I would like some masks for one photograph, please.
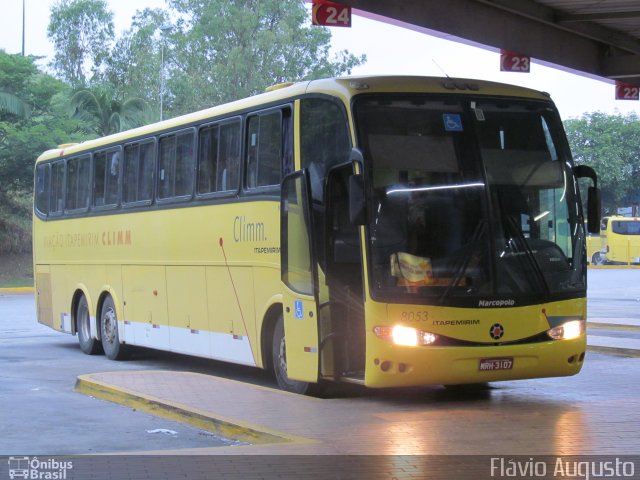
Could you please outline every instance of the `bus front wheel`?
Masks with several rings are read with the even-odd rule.
[[[605,263],[605,261],[603,257],[600,252],[595,252],[592,257],[592,265],[604,265]]]
[[[104,353],[101,342],[91,336],[90,323],[90,317],[86,298],[83,294],[78,303],[76,310],[76,329],[81,350],[86,354],[93,355]]]
[[[478,382],[480,383],[462,384],[453,384],[443,385],[447,391],[461,393],[470,393],[487,392],[491,390],[491,387],[488,382]]]
[[[278,385],[283,390],[300,394],[305,394],[310,392],[310,383],[289,379],[287,373],[286,346],[284,332],[284,320],[281,313],[276,322],[273,335],[272,352],[272,362],[273,368]]]
[[[100,320],[101,339],[103,348],[106,356],[112,360],[121,360],[125,358],[127,354],[126,346],[120,343],[118,332],[118,321],[115,306],[112,298],[109,295],[104,301],[101,309]]]

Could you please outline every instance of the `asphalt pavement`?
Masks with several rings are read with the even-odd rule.
[[[575,377],[496,382],[486,389],[450,391],[439,386],[377,391],[356,387],[325,400],[278,391],[269,375],[258,370],[201,359],[139,349],[131,362],[109,362],[103,357],[91,357],[81,354],[75,338],[35,324],[32,295],[0,292],[0,454],[136,453],[138,461],[129,463],[120,456],[110,457],[111,463],[93,458],[84,466],[91,475],[74,478],[211,478],[213,469],[224,473],[220,478],[425,478],[461,478],[494,478],[489,462],[494,458],[553,459],[560,456],[585,455],[596,458],[625,456],[640,473],[640,325],[640,270],[598,269],[589,270],[589,352],[582,372]],[[155,456],[170,454],[177,460],[166,465]],[[197,461],[184,461],[182,455],[197,455]],[[212,464],[212,454],[223,461]],[[238,456],[247,457],[246,461],[232,460]]]

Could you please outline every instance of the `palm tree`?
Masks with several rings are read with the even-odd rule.
[[[74,92],[71,98],[70,104],[73,118],[79,120],[82,124],[82,129],[88,133],[95,133],[100,136],[105,136],[145,124],[145,119],[148,109],[147,103],[142,98],[128,98],[123,101],[115,100],[108,90],[101,88],[81,89]]]
[[[14,115],[21,118],[28,118],[30,114],[30,105],[22,100],[18,97],[14,95],[4,91],[0,91],[0,113],[6,113]]]

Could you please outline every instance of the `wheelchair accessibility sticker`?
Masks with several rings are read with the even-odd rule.
[[[304,318],[304,314],[303,303],[301,300],[297,300],[294,302],[295,318],[299,320]]]
[[[459,132],[463,131],[462,119],[460,114],[456,114],[444,113],[443,116],[443,121],[445,130],[453,132]]]

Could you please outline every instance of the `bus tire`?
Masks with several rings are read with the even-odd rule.
[[[478,382],[480,383],[462,384],[455,384],[443,385],[447,391],[459,393],[470,393],[487,392],[491,390],[491,385],[487,382]]]
[[[286,346],[284,334],[284,321],[282,313],[280,313],[275,325],[273,333],[272,354],[272,364],[278,386],[283,390],[294,393],[303,394],[309,393],[312,385],[306,382],[289,379],[287,375],[286,352]]]
[[[83,294],[78,301],[75,313],[77,334],[80,347],[83,352],[88,355],[95,355],[104,353],[101,342],[95,338],[92,339],[90,325],[90,315],[86,298]]]
[[[111,296],[107,296],[102,305],[100,316],[100,328],[102,345],[106,356],[112,360],[123,360],[128,354],[126,346],[120,343],[118,332],[118,324],[115,306]]]
[[[591,261],[592,265],[603,265],[606,263],[605,262],[600,252],[595,252],[592,257]]]

